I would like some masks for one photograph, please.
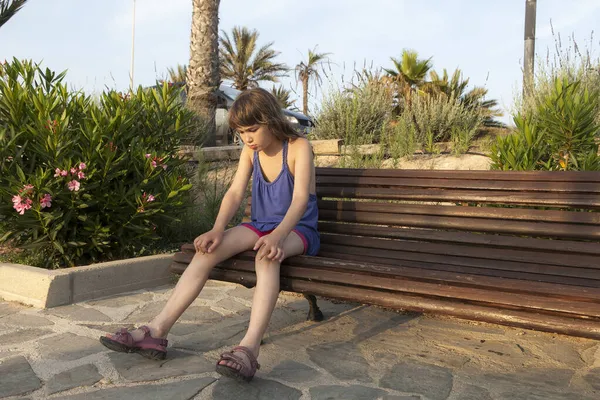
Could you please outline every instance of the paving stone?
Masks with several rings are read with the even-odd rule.
[[[81,321],[104,322],[110,322],[111,318],[99,311],[91,308],[87,308],[79,305],[69,305],[67,306],[63,306],[50,309],[46,313],[74,321]]]
[[[594,368],[589,371],[583,378],[592,388],[596,390],[600,390],[600,368]]]
[[[392,395],[389,395],[382,397],[382,400],[419,400],[422,398],[419,396],[400,396]]]
[[[479,323],[473,323],[463,320],[432,316],[423,316],[418,319],[418,327],[423,328],[430,328],[448,330],[446,329],[467,331],[472,333],[477,332],[486,334],[501,335],[505,334],[505,328],[498,327],[491,324]]]
[[[12,351],[0,351],[0,359],[12,357],[17,355],[17,353]]]
[[[282,380],[293,383],[299,383],[308,382],[318,378],[320,372],[304,364],[291,360],[285,360],[279,364],[269,373],[269,377]]]
[[[495,386],[501,389],[507,387],[521,387],[527,389],[531,389],[537,387],[559,389],[565,389],[569,387],[572,378],[574,374],[574,370],[562,369],[553,369],[527,368],[511,373],[502,373],[484,374],[483,378],[486,382],[486,386],[492,388]]]
[[[126,318],[125,322],[136,323],[146,323],[153,319],[164,307],[167,301],[163,299],[163,301],[152,302],[133,312]]]
[[[34,315],[22,314],[13,314],[0,318],[0,323],[10,325],[21,327],[37,327],[50,326],[55,324],[46,318]]]
[[[32,328],[30,329],[23,329],[7,333],[0,336],[0,343],[3,345],[21,344],[38,338],[45,335],[52,334],[53,331],[45,329],[36,329]]]
[[[195,332],[199,332],[206,328],[206,324],[198,323],[189,323],[177,322],[171,329],[169,333],[170,334],[178,336],[184,336]]]
[[[90,301],[86,302],[87,305],[105,307],[116,308],[124,306],[128,306],[137,304],[141,303],[150,302],[154,297],[152,293],[141,293],[137,294],[128,294],[115,296],[107,298]]]
[[[488,390],[484,388],[472,385],[466,385],[462,390],[458,392],[457,399],[464,400],[493,400]]]
[[[206,378],[194,379],[166,384],[152,385],[142,385],[131,387],[117,387],[62,397],[61,400],[116,400],[120,399],[135,400],[188,400],[193,398],[205,388],[216,380],[211,377],[204,377]]]
[[[244,314],[249,314],[251,308],[231,298],[226,298],[221,300],[215,304],[215,306],[228,310],[233,313]]]
[[[100,331],[99,333],[103,334],[110,333],[114,333],[118,331],[123,327],[129,330],[135,329],[136,325],[128,323],[122,323],[120,324],[105,324],[101,325],[97,324],[79,324],[82,326],[88,327],[88,328]]]
[[[205,373],[214,371],[214,362],[210,362],[203,357],[186,353],[172,349],[169,349],[165,360],[160,361],[150,360],[136,354],[132,354],[115,352],[110,352],[108,356],[119,373],[124,379],[134,382],[148,381],[171,377]]]
[[[231,379],[225,378],[220,379],[213,389],[212,399],[235,400],[299,400],[303,393],[298,390],[287,386],[275,381],[256,378],[249,384]]]
[[[28,307],[12,302],[4,302],[0,301],[0,317],[13,314],[19,312],[28,308]]]
[[[509,388],[508,390],[502,391],[500,395],[495,398],[499,400],[593,400],[598,398],[594,398],[586,396],[584,394],[571,391],[563,392],[565,391],[548,390],[545,388],[537,386],[539,387],[521,387]]]
[[[41,382],[32,369],[26,358],[22,356],[12,358],[3,360],[0,363],[0,398],[19,395],[38,389],[42,386]]]
[[[239,286],[234,289],[227,292],[228,297],[233,297],[243,299],[248,301],[252,301],[254,292],[254,288],[249,289],[241,286]]]
[[[377,400],[386,392],[380,389],[376,389],[358,385],[347,386],[331,385],[324,385],[311,388],[309,390],[312,400]]]
[[[574,346],[569,343],[560,341],[562,342],[550,343],[542,345],[542,350],[546,356],[571,367],[581,367],[585,365],[585,362],[579,352],[575,348]]]
[[[212,310],[208,307],[204,306],[192,306],[185,311],[180,318],[181,321],[191,321],[195,322],[208,321],[212,321],[221,319],[224,317],[219,313]]]
[[[226,287],[209,287],[205,286],[198,297],[198,299],[203,300],[210,301],[218,299],[224,296],[230,296],[231,290]]]
[[[66,333],[45,339],[39,341],[40,345],[40,353],[44,359],[48,359],[66,361],[70,361],[78,359],[107,350],[99,341],[70,333]]]
[[[248,321],[243,322],[238,318],[231,318],[224,317],[222,320],[200,327],[196,333],[190,335],[183,339],[179,340],[175,343],[175,347],[197,351],[204,352],[220,348],[224,346],[237,345],[242,338],[248,326]]]
[[[357,336],[357,341],[361,341],[384,332],[389,329],[395,328],[408,322],[415,318],[416,314],[408,313],[400,313],[373,307],[366,307],[350,314],[351,318],[356,321],[353,333]]]
[[[363,382],[371,382],[369,375],[369,365],[355,344],[346,342],[334,342],[310,347],[306,350],[312,362],[326,370],[338,379],[347,380],[357,380]]]
[[[447,368],[426,364],[410,361],[396,364],[380,381],[380,387],[388,388],[403,392],[411,392],[421,394],[432,400],[443,400],[447,399],[452,389],[453,383],[453,376],[451,371]]]
[[[95,365],[87,364],[55,375],[46,382],[46,391],[48,395],[80,386],[90,386],[101,380],[103,376],[99,374]]]

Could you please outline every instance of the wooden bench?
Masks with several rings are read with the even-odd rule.
[[[600,339],[600,172],[533,172],[344,169],[317,168],[317,178],[322,246],[318,257],[297,256],[284,261],[281,271],[281,289],[285,290],[400,309],[451,315],[461,318]],[[255,283],[253,268],[254,252],[245,252],[214,269],[210,278],[239,283],[251,288]],[[171,270],[181,274],[193,256],[193,246],[186,245],[174,257]],[[316,307],[311,317],[319,317]]]

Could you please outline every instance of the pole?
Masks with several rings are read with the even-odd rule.
[[[524,71],[523,78],[523,93],[524,97],[533,87],[534,73],[535,43],[536,13],[536,0],[526,0],[525,18],[524,41],[524,62],[523,67]]]
[[[133,9],[132,30],[132,42],[131,55],[130,76],[130,90],[132,90],[133,92],[134,78],[134,59],[135,37],[135,20],[136,4],[136,0],[133,0]]]

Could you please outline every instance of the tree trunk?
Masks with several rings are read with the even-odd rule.
[[[309,78],[307,74],[306,75],[302,77],[303,95],[303,114],[307,116],[308,116],[308,92]]]
[[[534,69],[535,47],[536,10],[536,0],[526,0],[525,20],[524,41],[524,63],[523,68],[524,72],[523,79],[523,94],[526,95],[533,87]]]
[[[187,104],[188,108],[197,114],[201,122],[199,128],[205,131],[204,144],[208,146],[215,145],[216,140],[215,114],[217,103],[217,92],[220,83],[218,48],[218,12],[220,0],[193,0],[193,9],[190,48],[190,61],[187,73],[187,89],[188,93]],[[224,145],[228,143],[226,137]]]

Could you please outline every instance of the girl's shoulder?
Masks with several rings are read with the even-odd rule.
[[[306,151],[306,149],[311,149],[312,151],[312,146],[309,140],[304,137],[296,137],[298,138],[290,139],[289,142],[289,150],[294,152],[301,151]]]

